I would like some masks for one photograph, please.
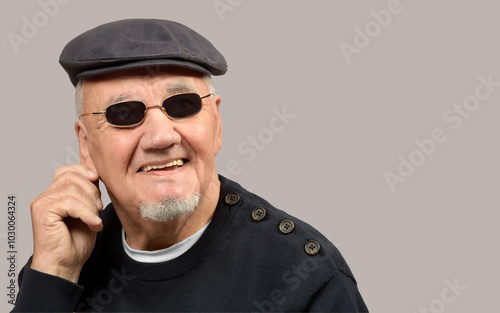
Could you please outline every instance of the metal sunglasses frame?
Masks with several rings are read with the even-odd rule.
[[[190,92],[185,93],[180,93],[171,95],[163,100],[161,105],[151,106],[145,108],[144,115],[140,122],[130,125],[116,125],[109,122],[107,118],[106,119],[107,123],[114,127],[121,128],[129,128],[137,126],[143,123],[147,116],[147,112],[151,109],[156,108],[160,108],[165,115],[169,118],[173,120],[179,120],[191,117],[199,113],[201,110],[194,114],[185,117],[177,118],[172,117],[168,114],[162,104],[168,99],[175,96],[189,94],[195,94],[199,96],[201,100],[202,100],[216,94],[212,93],[212,92],[205,96],[200,96],[196,93]],[[82,116],[89,115],[93,115],[106,114],[106,111],[102,111],[100,112],[83,113],[79,117],[80,120]],[[114,105],[127,102],[121,102],[110,105],[108,108]],[[140,101],[135,102],[140,102],[144,104],[144,103]]]

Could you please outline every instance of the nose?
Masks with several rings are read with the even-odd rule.
[[[145,119],[140,127],[144,131],[140,143],[140,147],[144,150],[149,150],[153,149],[155,150],[168,148],[170,146],[181,143],[181,137],[175,128],[175,122],[167,116],[163,106],[159,105],[157,106],[152,106],[147,108],[145,114]]]

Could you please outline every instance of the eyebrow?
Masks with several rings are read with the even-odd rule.
[[[188,83],[181,81],[177,82],[176,82],[167,88],[166,91],[168,95],[172,95],[180,93],[192,92],[196,92],[195,88]],[[132,97],[128,94],[122,94],[118,95],[112,96],[106,101],[105,105],[105,109],[114,104],[116,104],[127,100],[131,98]]]
[[[171,95],[179,93],[191,92],[195,92],[196,91],[195,88],[188,83],[181,81],[177,82],[176,82],[170,86],[166,89],[167,93],[167,94]]]
[[[125,100],[130,98],[130,95],[126,94],[123,94],[119,95],[111,96],[110,99],[109,97],[105,104],[105,108],[103,109],[107,109],[110,106],[117,103],[125,101]]]

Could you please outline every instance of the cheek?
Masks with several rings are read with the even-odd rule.
[[[133,139],[126,136],[109,135],[109,136],[104,135],[97,139],[98,144],[94,145],[92,151],[90,151],[96,167],[101,177],[105,179],[108,176],[112,177],[127,169],[127,165],[134,150]]]
[[[212,124],[207,123],[203,125],[198,125],[190,129],[189,133],[183,136],[189,143],[195,151],[198,156],[204,158],[208,157],[212,157],[216,155],[215,147],[216,147],[215,129]]]

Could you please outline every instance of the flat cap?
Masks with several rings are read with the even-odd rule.
[[[59,62],[68,74],[72,83],[76,85],[79,79],[127,69],[150,67],[154,69],[158,66],[176,66],[191,69],[209,75],[223,75],[227,70],[227,64],[222,54],[205,38],[193,30],[177,22],[155,19],[127,19],[104,24],[92,29],[80,35],[69,42],[62,51]]]

